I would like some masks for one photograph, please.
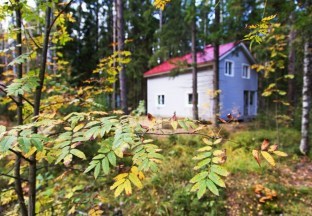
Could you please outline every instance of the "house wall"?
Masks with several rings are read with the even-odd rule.
[[[176,112],[177,117],[187,117],[192,118],[192,105],[188,105],[188,94],[192,93],[192,73],[185,73],[179,75],[175,77],[165,76],[150,77],[147,82],[148,96],[147,106],[148,112],[155,116],[170,117]],[[199,118],[205,120],[211,120],[212,116],[213,101],[211,96],[213,84],[212,86],[213,71],[210,69],[206,69],[198,72],[198,78]],[[165,95],[165,103],[163,106],[158,104],[158,95]]]
[[[250,78],[248,79],[242,78],[243,64],[253,65],[252,64],[243,51],[242,48],[238,48],[220,60],[219,71],[219,85],[221,92],[220,96],[221,110],[221,117],[226,118],[227,113],[232,113],[236,117],[243,119],[243,118],[253,116],[257,114],[257,103],[258,75],[256,71],[250,69]],[[249,102],[248,111],[248,116],[244,116],[244,91],[249,91],[255,92],[252,106]],[[228,60],[232,61],[234,65],[234,76],[229,76],[225,75],[225,62]],[[249,100],[250,98],[250,92],[249,94]]]

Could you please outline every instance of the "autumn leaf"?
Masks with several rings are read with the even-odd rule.
[[[273,151],[273,153],[279,156],[285,157],[289,155],[288,154],[284,152],[280,151]]]
[[[259,151],[257,150],[253,150],[252,152],[253,156],[256,160],[259,166],[261,166],[260,162]]]
[[[264,141],[262,143],[261,147],[261,151],[264,151],[268,149],[269,145],[269,140],[268,139],[264,139]]]
[[[275,166],[275,161],[273,157],[269,153],[265,151],[261,151],[262,156],[265,158],[270,165]]]
[[[276,144],[272,145],[271,145],[268,150],[269,152],[273,152],[277,150],[278,149],[278,145]]]

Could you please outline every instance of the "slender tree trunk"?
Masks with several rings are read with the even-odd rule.
[[[304,154],[306,155],[309,151],[310,145],[309,140],[310,142],[309,135],[309,113],[311,110],[311,103],[312,95],[311,97],[312,87],[312,43],[311,39],[307,39],[309,40],[305,42],[304,47],[304,64],[303,79],[302,100],[302,111],[301,130],[301,134],[300,151]]]
[[[125,37],[124,32],[124,26],[123,7],[123,1],[121,0],[117,0],[117,29],[118,47],[118,51],[123,51],[124,49],[124,41]],[[125,114],[128,114],[127,99],[126,79],[126,73],[125,69],[123,65],[120,65],[122,68],[119,74],[120,90],[121,108]]]
[[[113,0],[113,31],[113,50],[114,54],[116,52],[116,48],[117,26],[117,21],[116,17],[117,11],[117,7],[116,9],[117,4],[116,0]],[[114,111],[116,108],[116,82],[114,82],[113,85],[112,101],[112,105],[111,106]],[[116,65],[116,63],[114,59],[114,68]]]
[[[291,13],[290,20],[291,24],[290,22],[291,28],[289,34],[289,45],[288,64],[288,74],[291,75],[295,75],[295,49],[294,42],[296,37],[296,33],[293,25],[294,19],[294,13]],[[293,117],[293,113],[295,89],[295,84],[294,79],[289,79],[288,82],[288,101],[290,105],[289,107],[288,114]]]
[[[37,118],[40,113],[40,108],[42,89],[44,84],[44,80],[46,68],[47,55],[48,49],[49,39],[50,29],[51,9],[49,6],[46,10],[46,14],[45,29],[43,45],[41,60],[41,65],[39,73],[39,85],[36,87],[34,105],[34,115],[35,119]],[[29,166],[29,179],[28,177],[29,185],[29,198],[28,215],[31,216],[35,215],[36,195],[36,167],[37,163],[36,158],[36,151],[34,154],[30,156],[30,160],[32,161]],[[34,134],[38,132],[38,128],[34,127],[33,130]]]
[[[21,156],[16,154],[15,159],[14,169],[15,181],[15,190],[17,194],[20,210],[21,215],[26,216],[27,214],[27,209],[23,193],[21,177],[20,171],[21,161]],[[17,7],[16,11],[15,9],[16,19],[16,27],[18,30],[16,41],[19,46],[17,46],[16,51],[17,56],[23,55],[22,54],[22,25],[21,21],[22,17],[21,12],[21,8],[19,0],[16,1]],[[17,121],[18,125],[22,125],[23,123],[23,105],[22,96],[18,94],[17,101]],[[20,79],[22,78],[23,74],[22,70],[23,66],[21,63],[14,67],[16,67],[17,78]]]
[[[191,51],[192,57],[192,96],[193,114],[193,118],[194,120],[198,120],[199,119],[198,112],[198,103],[197,76],[197,65],[196,46],[196,9],[195,2],[194,0],[192,4],[193,10],[193,16],[191,23],[191,29],[192,33],[191,37],[192,43]]]
[[[213,121],[215,126],[219,126],[218,125],[220,114],[220,103],[219,84],[219,46],[220,42],[219,41],[219,36],[218,38],[219,33],[220,17],[220,6],[221,2],[219,2],[215,7],[215,17],[214,26],[215,34],[218,34],[216,37],[214,44],[214,58],[215,62],[214,67],[213,89],[214,100],[213,107],[214,121]]]

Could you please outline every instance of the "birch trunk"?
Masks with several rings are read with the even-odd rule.
[[[310,147],[309,141],[309,113],[311,109],[312,79],[312,44],[311,40],[309,40],[305,42],[304,47],[304,60],[303,79],[302,100],[302,109],[301,130],[301,135],[300,150],[305,156],[308,152]]]

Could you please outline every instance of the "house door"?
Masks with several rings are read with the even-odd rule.
[[[248,116],[255,115],[256,113],[256,107],[255,103],[256,105],[255,98],[255,91],[244,91],[244,116]]]
[[[248,116],[249,114],[248,110],[249,106],[249,92],[248,91],[244,91],[244,116]]]

